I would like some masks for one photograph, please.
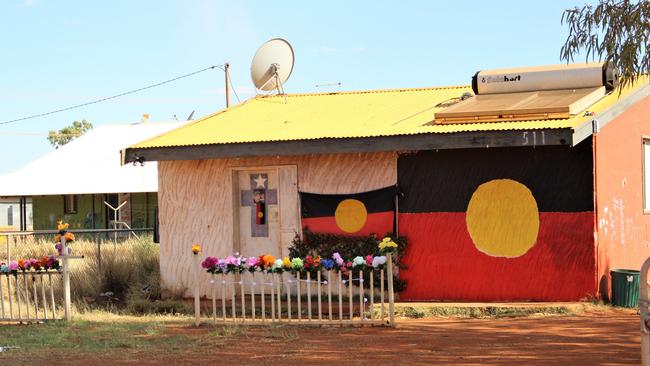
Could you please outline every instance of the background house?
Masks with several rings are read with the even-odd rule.
[[[16,171],[0,177],[0,229],[5,230],[52,230],[57,220],[62,219],[70,223],[72,228],[95,229],[112,228],[112,221],[116,219],[112,211],[105,206],[105,201],[115,207],[126,201],[119,214],[119,221],[125,222],[132,228],[153,227],[154,210],[157,206],[157,164],[153,162],[143,165],[121,165],[119,150],[138,141],[163,133],[179,126],[179,123],[139,123],[124,125],[102,125]]]
[[[589,296],[606,295],[609,269],[620,267],[637,268],[650,253],[650,207],[643,193],[648,187],[644,166],[650,159],[650,126],[645,119],[650,112],[650,85],[644,80],[622,91],[605,92],[605,86],[587,90],[570,86],[546,92],[543,85],[527,94],[502,92],[486,98],[479,95],[460,103],[470,86],[258,97],[125,149],[125,161],[160,161],[159,186],[161,234],[161,274],[164,288],[190,285],[191,243],[203,243],[205,255],[225,256],[236,250],[244,255],[274,254],[285,255],[293,237],[301,231],[299,192],[342,194],[362,192],[397,184],[403,193],[398,202],[398,231],[410,240],[403,262],[409,267],[399,273],[408,283],[402,300],[578,300]],[[268,203],[268,222],[264,238],[253,234],[250,204],[244,200],[255,179],[261,179],[264,189],[277,197]],[[515,112],[502,109],[513,104]]]

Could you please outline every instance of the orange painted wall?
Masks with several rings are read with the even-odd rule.
[[[598,276],[600,294],[610,298],[611,282],[609,271],[614,268],[639,269],[646,258],[650,256],[650,215],[643,214],[643,153],[642,136],[650,136],[650,97],[647,97],[602,128],[595,138],[595,179],[597,223],[595,236],[598,250]]]

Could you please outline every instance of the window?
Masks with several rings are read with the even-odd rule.
[[[31,198],[21,197],[11,197],[13,198],[0,197],[0,231],[7,230],[29,230],[33,229],[32,216],[32,202]]]
[[[645,214],[650,214],[650,151],[650,136],[643,138],[643,187],[643,206]]]
[[[64,214],[76,214],[77,212],[77,196],[75,195],[64,195]]]
[[[9,226],[13,226],[13,206],[8,206],[7,209],[7,225]]]

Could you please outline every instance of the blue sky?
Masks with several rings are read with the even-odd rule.
[[[227,61],[231,64],[233,86],[243,100],[255,94],[249,76],[250,61],[257,47],[270,38],[283,37],[292,43],[296,57],[294,71],[284,89],[290,93],[340,90],[334,87],[315,87],[324,84],[341,83],[341,90],[376,89],[467,84],[477,70],[490,68],[561,63],[559,52],[566,36],[566,29],[560,23],[562,11],[585,1],[326,1],[213,1],[207,0],[141,1],[1,0],[0,5],[0,39],[2,45],[0,63],[0,121],[46,112],[141,87]],[[84,118],[96,125],[137,122],[143,113],[150,113],[150,121],[170,121],[176,114],[182,121],[195,109],[195,117],[208,114],[224,107],[223,71],[213,70],[165,86],[76,110],[0,126],[0,174],[13,171],[53,149],[46,140],[47,131],[64,127],[75,120]]]

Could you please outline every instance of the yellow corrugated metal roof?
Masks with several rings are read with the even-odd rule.
[[[298,94],[283,96],[262,96],[250,99],[238,105],[207,116],[169,132],[134,145],[130,148],[144,148],[258,142],[301,140],[328,138],[355,138],[453,132],[545,129],[575,128],[592,117],[580,115],[567,119],[562,119],[433,125],[424,125],[434,120],[435,113],[443,109],[435,106],[472,90],[468,86],[447,87],[311,94]],[[620,98],[629,93],[632,88],[628,88],[621,95],[616,91],[606,96],[587,109],[597,114],[613,104]]]

